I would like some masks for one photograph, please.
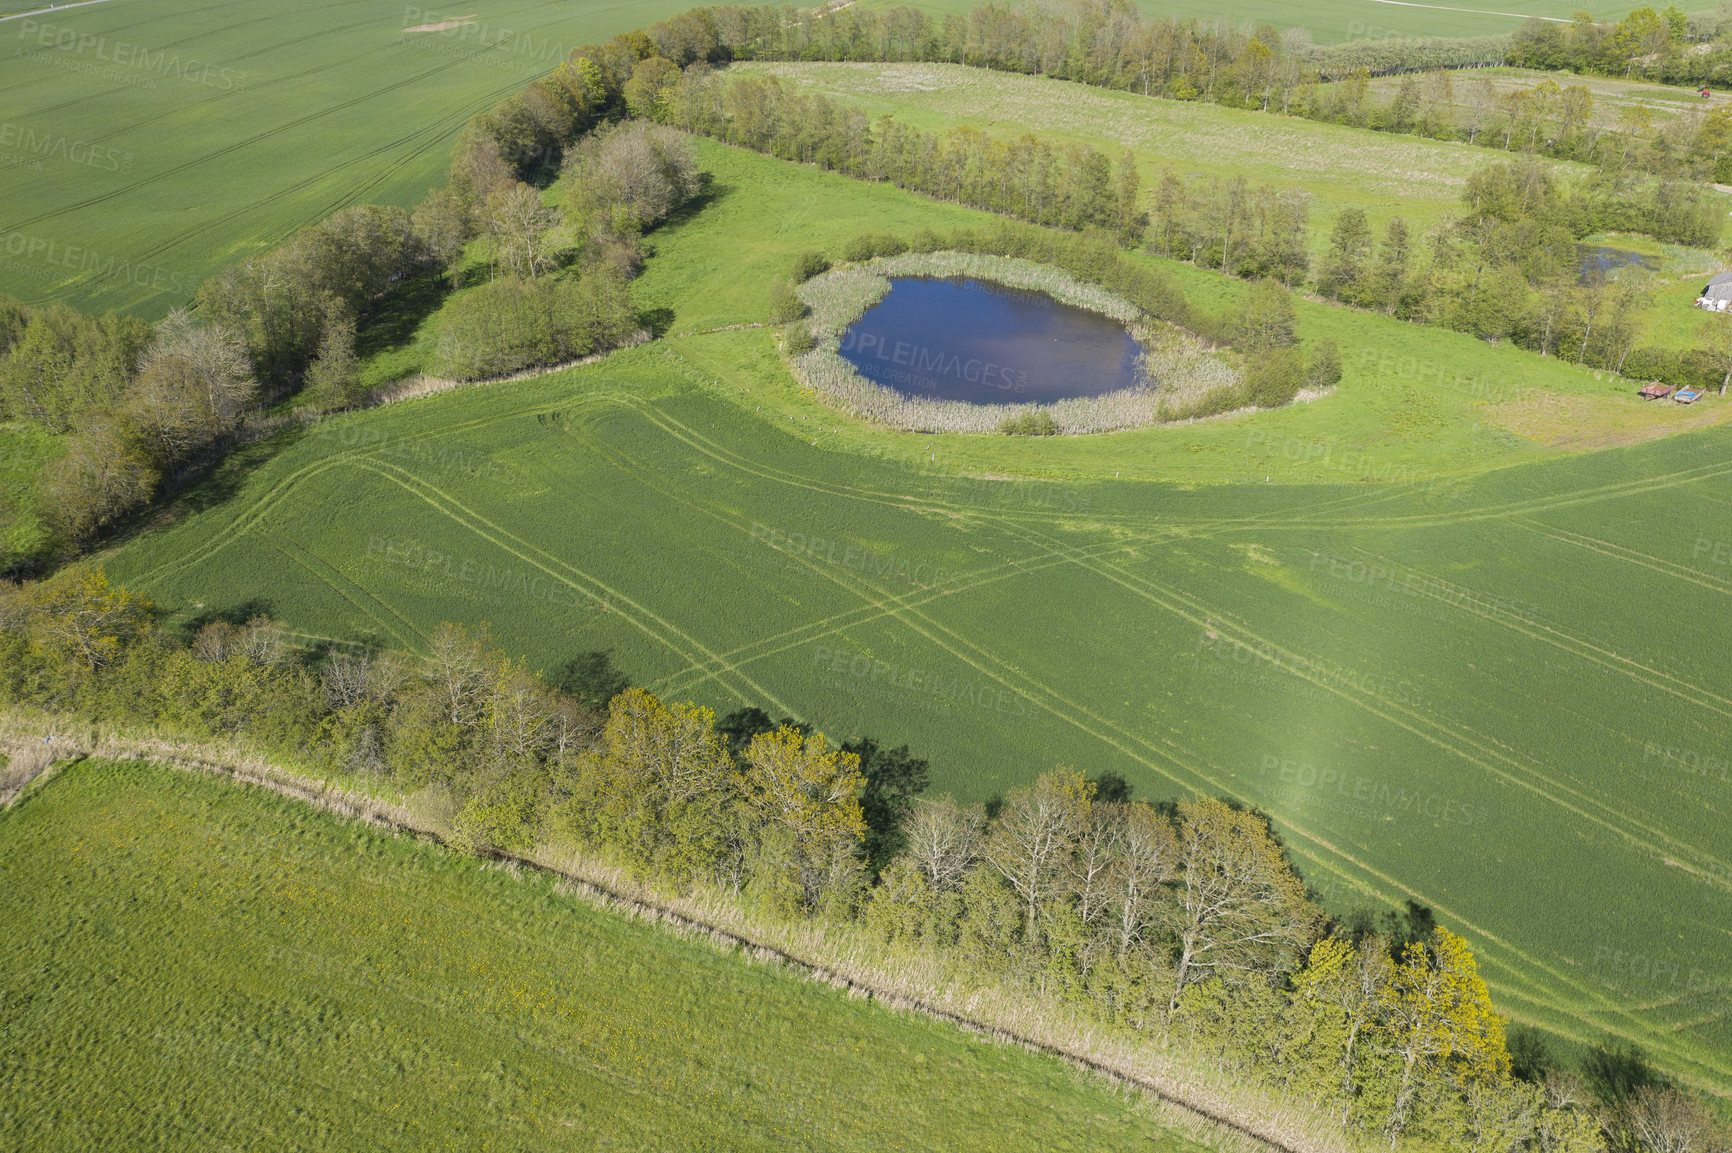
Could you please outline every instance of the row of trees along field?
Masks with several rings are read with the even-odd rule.
[[[1519,36],[1363,40],[1315,46],[1304,29],[1278,30],[1227,19],[1144,18],[1128,0],[1061,0],[1057,3],[1018,6],[987,4],[937,20],[914,8],[862,10],[854,7],[812,15],[791,7],[701,8],[573,54],[598,69],[603,89],[623,93],[635,115],[650,116],[674,69],[729,60],[934,61],[1036,75],[1181,100],[1204,100],[1228,106],[1563,157],[1669,180],[1732,176],[1732,108],[1659,122],[1634,104],[1608,129],[1593,115],[1595,96],[1587,87],[1549,81],[1506,87],[1451,76],[1450,70],[1527,61],[1533,35],[1573,37],[1615,53],[1605,70],[1645,73],[1660,58],[1681,61],[1690,83],[1732,83],[1732,17],[1686,22],[1673,8],[1663,17],[1645,8],[1612,25],[1578,19],[1565,33],[1557,23],[1535,20]],[[1373,76],[1408,75],[1389,100],[1369,96]]]
[[[1322,259],[1312,267],[1307,202],[1303,194],[1221,178],[1184,180],[1167,172],[1155,192],[1148,246],[1155,252],[1244,278],[1272,277],[1290,286],[1309,282],[1327,298],[1417,322],[1441,325],[1494,341],[1508,339],[1543,356],[1559,356],[1578,364],[1698,387],[1722,387],[1732,369],[1732,323],[1722,316],[1704,316],[1700,348],[1644,347],[1640,317],[1652,300],[1655,282],[1645,268],[1625,268],[1615,278],[1582,274],[1578,239],[1596,230],[1688,232],[1701,238],[1720,230],[1719,207],[1694,194],[1670,199],[1676,185],[1658,185],[1649,200],[1617,195],[1594,180],[1567,187],[1531,158],[1489,165],[1469,177],[1459,212],[1421,236],[1397,216],[1375,236],[1362,209],[1345,209],[1334,219]]]
[[[573,844],[671,892],[697,889],[761,918],[860,923],[893,951],[928,957],[978,985],[1001,985],[1064,1001],[1103,1025],[1188,1047],[1198,1059],[1312,1105],[1347,1131],[1396,1145],[1542,1153],[1710,1151],[1714,1125],[1696,1100],[1658,1082],[1634,1054],[1601,1052],[1582,1077],[1559,1069],[1535,1034],[1521,1033],[1513,1054],[1466,942],[1419,909],[1333,922],[1315,905],[1263,815],[1205,796],[1163,805],[1134,801],[1122,779],[1060,767],[985,807],[922,797],[928,766],[906,750],[863,739],[836,747],[811,727],[744,708],[718,723],[708,708],[666,703],[624,682],[603,660],[575,661],[564,692],[492,647],[485,630],[442,625],[424,656],[296,651],[268,619],[205,622],[185,644],[156,627],[151,606],[88,568],[76,567],[0,595],[0,704],[153,729],[181,739],[229,738],[317,773],[419,793],[460,850],[522,852],[549,841]]]

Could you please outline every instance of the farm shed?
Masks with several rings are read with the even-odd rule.
[[[1718,274],[1711,278],[1696,301],[1696,307],[1719,312],[1725,312],[1732,307],[1732,272]]]

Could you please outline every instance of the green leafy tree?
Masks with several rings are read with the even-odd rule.
[[[1333,229],[1318,281],[1319,291],[1328,297],[1352,300],[1359,291],[1365,275],[1365,266],[1371,252],[1372,238],[1364,211],[1350,207],[1340,213]]]

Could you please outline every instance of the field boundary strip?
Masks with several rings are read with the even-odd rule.
[[[1231,1117],[1220,1109],[1188,1098],[1177,1088],[1120,1067],[1108,1058],[1092,1055],[899,992],[754,937],[744,929],[725,926],[641,893],[631,894],[593,874],[496,849],[483,855],[488,860],[557,878],[604,912],[622,913],[745,952],[760,961],[771,961],[838,989],[894,1010],[910,1011],[998,1041],[1055,1057],[1072,1067],[1142,1091],[1209,1124],[1220,1127],[1276,1153],[1337,1153],[1330,1146],[1290,1143],[1265,1131],[1265,1126]],[[80,740],[57,731],[57,744],[68,751],[58,754],[53,766],[63,766],[90,758],[141,762],[180,771],[213,776],[256,787],[347,819],[360,820],[446,848],[444,837],[415,821],[407,809],[363,792],[337,788],[251,756],[237,761],[211,755],[208,746],[162,739],[141,740],[109,734],[95,740]],[[29,725],[0,712],[0,751],[34,743],[7,732]]]

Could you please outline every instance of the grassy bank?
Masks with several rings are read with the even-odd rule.
[[[20,963],[4,978],[10,1042],[2,1058],[10,1104],[0,1117],[0,1136],[31,1149],[285,1147],[316,1149],[537,1148],[858,1148],[1161,1149],[1165,1153],[1201,1153],[1204,1147],[1162,1126],[1136,1098],[1022,1049],[975,1039],[951,1026],[887,1010],[725,949],[599,910],[539,875],[505,872],[259,791],[135,763],[78,763],[0,818],[0,940]]]

